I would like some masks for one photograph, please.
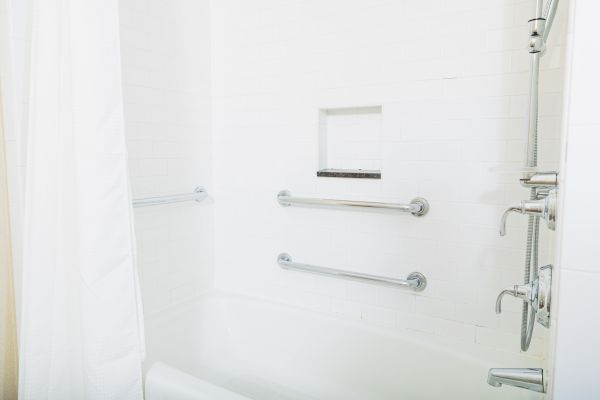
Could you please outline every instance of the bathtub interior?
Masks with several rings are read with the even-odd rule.
[[[147,368],[159,360],[201,379],[253,399],[276,400],[323,399],[514,399],[541,399],[543,395],[507,387],[502,392],[487,385],[485,380],[490,360],[499,366],[541,366],[542,361],[526,356],[489,350],[475,349],[468,343],[447,345],[404,332],[400,333],[390,329],[365,326],[343,318],[337,318],[311,311],[235,295],[213,294],[171,313],[150,318],[147,325],[149,357],[146,362]]]

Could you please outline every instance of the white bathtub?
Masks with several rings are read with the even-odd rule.
[[[148,400],[229,399],[283,400],[316,399],[320,400],[455,399],[459,400],[526,399],[543,399],[542,395],[510,387],[494,388],[485,383],[489,367],[540,367],[528,361],[526,366],[519,356],[492,351],[487,352],[468,344],[447,346],[432,343],[432,339],[384,329],[366,327],[359,323],[273,303],[236,296],[217,295],[207,297],[176,312],[147,320],[148,367],[159,361],[177,369],[158,364],[146,377],[146,396]]]

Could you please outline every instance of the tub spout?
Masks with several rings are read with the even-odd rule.
[[[543,369],[535,368],[490,368],[488,375],[488,384],[495,387],[500,387],[504,384],[505,385],[517,387],[541,393],[545,393],[545,389],[543,379]]]

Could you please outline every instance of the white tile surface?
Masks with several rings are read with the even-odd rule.
[[[209,1],[176,0],[168,3],[156,0],[141,2],[134,0],[122,0],[120,4],[124,103],[133,196],[137,198],[190,192],[198,185],[206,187],[211,196],[212,184],[210,46]],[[194,297],[211,286],[213,263],[213,226],[212,199],[210,197],[201,204],[187,204],[136,209],[135,218],[142,291],[146,315]]]
[[[515,214],[509,221],[509,236],[500,239],[497,232],[500,214],[508,204],[529,196],[518,184],[518,174],[501,171],[523,163],[529,71],[525,44],[532,5],[519,1],[439,1],[429,2],[367,1],[348,2],[326,1],[245,2],[238,0],[212,2],[213,131],[214,139],[216,286],[268,298],[271,285],[308,293],[318,292],[323,302],[333,301],[335,312],[371,324],[392,323],[390,308],[401,313],[397,327],[425,332],[445,341],[466,341],[478,346],[519,353],[519,303],[506,299],[507,316],[497,317],[492,309],[499,289],[521,281],[526,219]],[[319,109],[382,105],[381,159],[382,181],[318,179]],[[542,68],[540,151],[544,158],[543,168],[557,168],[562,99],[563,50],[566,14],[562,5]],[[334,284],[321,277],[304,278],[278,269],[274,257],[285,250],[297,261],[401,277],[413,271],[422,271],[430,280],[430,288],[419,295],[392,294],[361,284]],[[421,219],[398,215],[279,207],[274,196],[284,188],[296,195],[404,202],[421,195],[431,201],[431,214]],[[490,340],[478,342],[474,332],[480,328],[490,332]],[[539,357],[545,336],[539,336],[535,354]],[[551,262],[552,254],[543,254],[541,262]],[[507,338],[494,342],[494,333]],[[504,321],[515,321],[508,329]],[[475,282],[478,290],[468,288]]]

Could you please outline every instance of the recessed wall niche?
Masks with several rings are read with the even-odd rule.
[[[356,178],[381,179],[381,166],[382,106],[365,106],[363,107],[331,108],[319,110],[319,169],[316,176],[325,177]]]

